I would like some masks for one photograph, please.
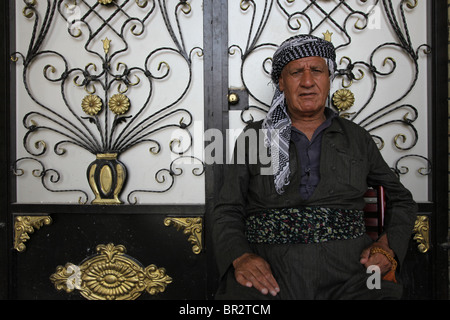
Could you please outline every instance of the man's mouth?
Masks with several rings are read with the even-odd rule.
[[[302,93],[298,96],[303,97],[309,97],[314,96],[317,94],[312,92],[310,93]]]

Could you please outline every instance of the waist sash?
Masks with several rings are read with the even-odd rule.
[[[336,209],[317,207],[304,207],[298,208],[273,209],[249,216],[246,220],[246,234],[247,238],[250,243],[281,244],[298,244],[319,243],[334,240],[340,240],[353,239],[359,237],[365,233],[364,212],[360,210],[352,210]]]

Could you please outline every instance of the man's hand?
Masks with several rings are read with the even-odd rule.
[[[269,293],[273,296],[276,296],[280,289],[275,279],[272,274],[269,264],[262,258],[257,255],[249,253],[246,253],[232,261],[235,271],[235,277],[237,282],[242,285],[248,287],[253,287],[255,288],[265,295]]]
[[[371,248],[375,247],[379,247],[383,249],[389,253],[393,258],[395,255],[393,251],[389,246],[386,234],[379,238],[379,240],[367,248],[362,251],[360,258],[360,263],[362,264],[367,268],[372,265],[377,265],[380,269],[382,275],[384,275],[390,271],[392,266],[391,262],[390,262],[386,256],[380,253],[377,253],[370,255]]]

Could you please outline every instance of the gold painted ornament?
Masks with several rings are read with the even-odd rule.
[[[354,95],[350,90],[346,89],[339,89],[334,93],[332,98],[334,106],[340,111],[340,112],[345,111],[352,107],[354,105],[355,99]]]
[[[113,1],[114,0],[98,0],[99,3],[105,5],[111,4]]]
[[[90,186],[96,198],[92,202],[92,204],[107,205],[124,203],[119,199],[119,195],[121,192],[126,181],[127,172],[125,166],[117,159],[118,155],[117,153],[103,153],[98,155],[97,153],[96,160],[89,165],[87,171],[87,178]]]
[[[182,229],[184,234],[189,236],[188,241],[193,245],[192,250],[194,254],[200,254],[203,248],[202,241],[203,219],[200,217],[189,217],[185,218],[181,217],[169,217],[164,220],[165,227],[166,226],[174,225],[178,231]]]
[[[172,278],[166,274],[166,270],[158,267],[152,264],[144,268],[133,258],[126,255],[126,248],[122,245],[115,246],[111,243],[106,245],[98,245],[96,249],[98,254],[86,260],[78,266],[68,263],[64,266],[58,266],[55,273],[50,276],[51,281],[57,290],[63,290],[69,293],[77,289],[83,297],[89,300],[133,300],[138,298],[145,291],[152,295],[164,292],[168,284],[172,283]]]
[[[110,109],[113,113],[117,115],[121,115],[125,113],[129,110],[130,104],[129,98],[126,95],[122,94],[114,94],[110,99],[108,103],[108,105]]]
[[[81,106],[83,111],[87,114],[93,116],[97,115],[101,110],[102,108],[102,100],[96,95],[86,95],[82,100]]]
[[[39,229],[45,225],[50,225],[52,222],[52,218],[46,215],[44,216],[19,216],[15,217],[14,222],[14,249],[20,252],[25,252],[26,248],[25,242],[29,240],[30,238],[29,234],[34,233],[34,231]]]

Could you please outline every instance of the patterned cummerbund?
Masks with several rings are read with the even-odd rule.
[[[352,210],[336,209],[317,207],[303,207],[297,208],[274,209],[251,215],[246,220],[246,234],[247,238],[250,243],[281,244],[298,244],[319,243],[334,240],[340,240],[353,239],[359,237],[365,233],[364,214],[362,210]]]

